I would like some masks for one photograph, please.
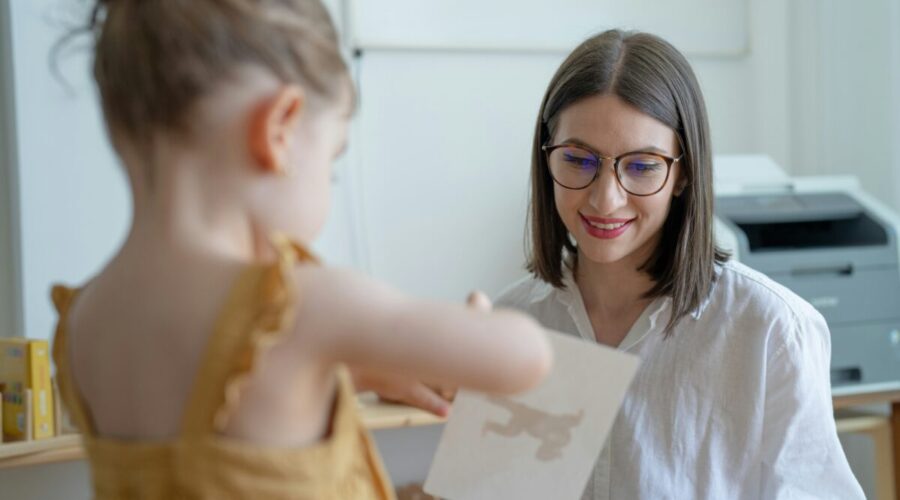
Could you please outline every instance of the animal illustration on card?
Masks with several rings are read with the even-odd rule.
[[[487,400],[493,404],[503,408],[510,412],[510,419],[505,423],[487,420],[482,427],[482,435],[493,433],[505,437],[515,437],[523,433],[532,436],[541,442],[536,452],[536,458],[541,461],[549,461],[562,457],[562,451],[571,440],[572,430],[579,425],[584,415],[583,408],[573,414],[554,414],[536,409],[524,404],[505,397],[495,396],[488,396]]]

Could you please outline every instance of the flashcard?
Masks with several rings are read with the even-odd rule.
[[[638,357],[568,335],[551,331],[549,335],[554,352],[554,367],[537,388],[514,396],[498,396],[466,391],[459,391],[444,430],[424,488],[430,494],[453,500],[486,499],[579,499],[639,363]]]

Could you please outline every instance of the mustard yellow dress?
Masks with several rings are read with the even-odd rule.
[[[61,397],[83,435],[84,445],[91,467],[95,499],[108,499],[395,499],[393,490],[372,440],[357,414],[355,392],[346,369],[342,367],[337,370],[338,383],[329,436],[319,443],[296,449],[267,448],[224,436],[219,432],[230,411],[238,401],[243,380],[251,373],[260,351],[273,344],[291,323],[295,292],[288,274],[297,261],[315,260],[303,247],[285,240],[278,240],[279,260],[272,265],[249,266],[238,280],[210,339],[183,418],[180,435],[168,441],[131,441],[97,436],[89,413],[72,381],[66,334],[66,316],[78,290],[55,286],[51,295],[60,315],[53,348]]]

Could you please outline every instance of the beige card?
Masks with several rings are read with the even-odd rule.
[[[555,357],[553,370],[537,388],[515,396],[494,396],[461,390],[455,400],[451,414],[441,438],[425,487],[429,494],[453,500],[482,499],[579,499],[639,363],[637,357],[565,334],[550,332]]]

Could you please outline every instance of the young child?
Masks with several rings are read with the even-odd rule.
[[[133,201],[133,221],[124,244],[101,272],[79,289],[53,288],[53,298],[60,316],[53,349],[62,396],[84,436],[96,498],[393,498],[393,492],[369,437],[357,418],[354,394],[345,366],[352,365],[371,374],[453,384],[493,393],[512,393],[534,386],[549,370],[552,354],[542,329],[527,316],[514,312],[489,312],[483,296],[477,308],[415,300],[362,276],[321,266],[304,245],[316,237],[327,215],[332,161],[342,150],[354,95],[329,16],[318,0],[107,0],[95,5],[90,25],[95,37],[94,71],[111,142],[125,166]]]
[[[822,316],[801,298],[761,274],[729,259],[716,247],[713,236],[712,160],[709,129],[701,89],[686,59],[670,44],[653,35],[612,30],[587,39],[568,56],[549,83],[537,120],[532,150],[531,241],[529,269],[534,275],[512,286],[497,302],[533,313],[545,326],[638,355],[643,360],[585,490],[585,499],[862,498],[863,493],[848,465],[836,433],[829,386],[830,336]],[[586,387],[604,382],[583,380]]]

